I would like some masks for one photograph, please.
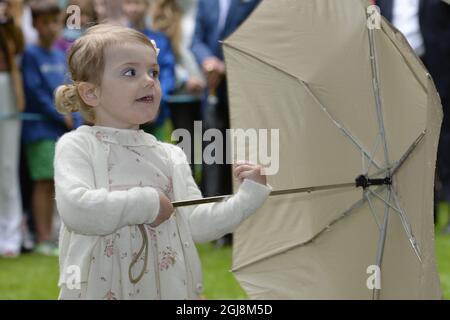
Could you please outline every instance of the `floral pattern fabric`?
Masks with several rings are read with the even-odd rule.
[[[107,300],[126,299],[188,299],[186,269],[183,250],[175,217],[173,216],[154,229],[148,224],[142,229],[137,226],[126,226],[107,236],[102,236],[94,249],[91,260],[88,282],[81,284],[81,288],[71,290],[63,285],[60,296],[61,299],[103,299]],[[162,192],[173,201],[173,189],[168,156],[156,140],[149,143],[148,135],[141,130],[132,130],[118,129],[94,126],[96,138],[109,145],[108,170],[110,191],[119,190],[125,190],[135,187],[150,186]],[[148,244],[147,264],[145,264],[145,254],[141,254],[131,269],[130,265],[141,249],[144,240],[141,229],[145,231]],[[144,276],[135,284],[130,281],[129,270],[135,279],[142,271],[145,266]]]

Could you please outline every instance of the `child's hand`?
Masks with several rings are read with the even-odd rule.
[[[157,217],[150,225],[152,227],[156,227],[168,219],[169,219],[172,214],[174,210],[170,200],[160,191],[158,191],[159,195],[160,203],[160,208],[159,213]]]
[[[266,185],[266,177],[263,173],[263,167],[259,165],[246,161],[238,161],[234,166],[234,176],[242,183],[244,179],[249,179],[261,184]]]

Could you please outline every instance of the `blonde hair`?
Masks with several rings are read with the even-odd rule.
[[[105,48],[112,45],[134,42],[145,44],[152,48],[158,55],[158,50],[153,41],[149,39],[143,34],[133,29],[115,25],[101,24],[88,29],[85,34],[75,41],[70,50],[68,60],[68,66],[73,84],[59,86],[55,92],[55,102],[57,110],[62,114],[73,112],[80,111],[87,122],[95,122],[95,116],[93,108],[85,104],[81,98],[78,91],[78,83],[83,82],[87,82],[100,86],[105,64],[104,53]]]

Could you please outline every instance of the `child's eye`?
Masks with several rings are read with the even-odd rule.
[[[136,76],[136,70],[133,68],[129,69],[127,69],[127,71],[122,75],[132,77]]]
[[[150,75],[153,79],[157,79],[159,76],[159,71],[157,70],[150,70],[149,75],[150,73]]]

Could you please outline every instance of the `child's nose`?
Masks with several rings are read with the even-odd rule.
[[[148,75],[145,75],[144,83],[144,87],[153,87],[155,83],[154,77],[153,79],[150,75],[146,74]]]

